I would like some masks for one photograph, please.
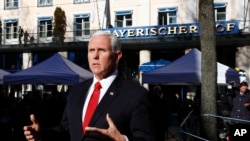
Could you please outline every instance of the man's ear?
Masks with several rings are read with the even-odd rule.
[[[121,51],[117,51],[116,56],[116,62],[118,65],[120,58],[121,60],[122,54],[122,52]]]

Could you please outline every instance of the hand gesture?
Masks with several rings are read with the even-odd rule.
[[[111,138],[115,141],[126,141],[125,136],[121,134],[114,124],[112,120],[109,115],[110,114],[106,114],[106,119],[109,125],[109,128],[108,129],[104,129],[93,127],[87,127],[86,126],[85,131],[95,131],[107,136]]]
[[[25,126],[23,127],[24,133],[25,136],[28,141],[36,141],[41,139],[40,131],[40,127],[39,122],[38,122],[33,114],[30,115],[30,119],[32,123],[32,124],[28,126]]]
[[[250,105],[250,103],[247,102],[245,103],[244,104],[245,107],[249,107]]]

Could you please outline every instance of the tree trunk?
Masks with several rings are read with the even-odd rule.
[[[213,0],[200,0],[199,3],[199,12],[200,34],[200,40],[202,56],[201,65],[202,76],[201,89],[201,136],[206,139],[214,141],[217,141],[217,119],[213,117],[209,116],[204,116],[204,114],[210,114],[215,115],[217,114],[216,105],[216,97],[217,75],[217,70],[216,47],[215,24],[215,20],[213,4]]]

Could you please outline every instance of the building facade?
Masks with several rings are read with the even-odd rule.
[[[124,54],[120,66],[125,76],[140,80],[140,74],[139,65],[152,60],[163,59],[172,61],[184,55],[186,51],[192,48],[200,48],[199,37],[199,0],[102,0],[2,0],[0,3],[1,35],[0,58],[0,68],[13,72],[28,68],[44,60],[53,54],[59,52],[72,61],[84,68],[88,69],[87,56],[87,47],[89,39],[94,32],[98,30],[108,30],[117,36],[121,42]],[[234,68],[236,67],[246,71],[247,75],[250,76],[250,68],[249,64],[250,60],[249,23],[249,0],[240,1],[230,0],[215,0],[214,4],[217,40],[216,45],[218,62],[219,62]],[[63,43],[58,43],[53,36],[53,18],[56,7],[62,8],[65,12],[67,20],[67,26]],[[18,32],[19,26],[29,34],[27,43],[19,44]]]

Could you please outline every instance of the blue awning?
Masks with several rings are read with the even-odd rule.
[[[153,70],[158,68],[163,67],[170,63],[170,61],[162,59],[158,60],[157,60],[149,62],[144,63],[139,66],[139,70],[142,71],[148,71]]]
[[[201,79],[202,81],[201,74],[202,70],[201,69],[201,56],[202,52],[195,48],[189,52],[181,57],[175,60],[169,64],[165,66],[151,71],[143,72],[142,75],[142,83],[147,83],[151,84],[155,83],[174,84],[189,84],[187,85],[194,84],[201,84]],[[235,71],[234,69],[222,64],[218,62],[217,63],[217,84],[222,84],[224,85],[229,83],[230,82],[234,82],[238,85],[240,83],[239,72]]]
[[[177,7],[168,7],[164,8],[158,8],[158,12],[172,12],[177,11]]]
[[[220,8],[225,8],[227,4],[228,3],[214,3],[214,7],[215,9]]]
[[[83,68],[77,65],[71,61],[61,55],[57,53],[54,54],[54,55],[47,59],[31,67],[18,72],[7,75],[4,75],[3,78],[4,84],[57,84],[62,84],[71,85],[79,83],[88,79],[93,78],[93,74],[90,71]]]
[[[38,17],[38,20],[41,21],[45,21],[52,20],[52,17]]]
[[[88,18],[90,14],[88,13],[84,14],[78,14],[74,15],[74,18]]]
[[[17,19],[7,19],[3,21],[5,22],[3,23],[12,23],[17,22]]]
[[[132,14],[132,10],[127,10],[125,11],[117,11],[116,10],[115,15],[127,15]]]

